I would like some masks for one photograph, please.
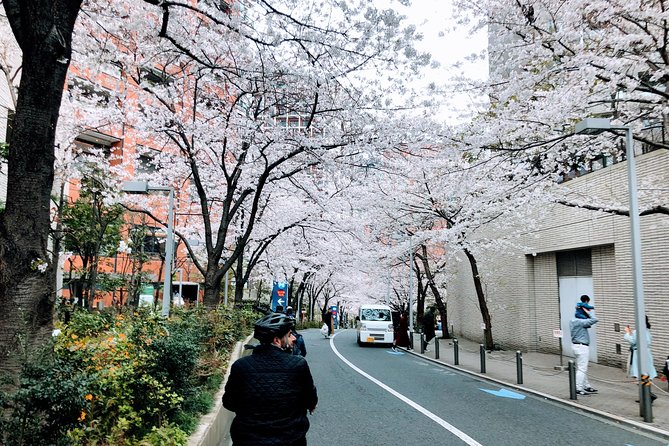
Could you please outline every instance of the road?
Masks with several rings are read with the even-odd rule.
[[[309,446],[356,445],[482,445],[489,446],[548,445],[666,446],[667,442],[616,424],[608,420],[532,395],[501,388],[497,385],[444,367],[404,352],[394,352],[388,347],[377,346],[359,347],[356,343],[355,330],[341,330],[331,339],[326,339],[316,330],[305,330],[304,335],[308,351],[307,358],[318,389],[319,403],[316,412],[310,417],[311,427],[307,437]]]

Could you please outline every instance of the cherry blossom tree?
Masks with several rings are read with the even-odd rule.
[[[281,200],[272,200],[288,182],[312,198],[317,195],[301,174],[323,165],[322,175],[336,171],[337,166],[365,152],[377,152],[388,136],[381,136],[386,117],[394,108],[412,106],[400,95],[412,96],[406,86],[407,73],[414,72],[430,59],[411,48],[416,29],[402,26],[401,18],[390,9],[378,10],[364,2],[327,2],[307,8],[291,8],[292,2],[256,2],[234,3],[229,10],[203,2],[199,10],[164,7],[125,8],[112,2],[88,14],[82,24],[89,30],[87,60],[110,60],[128,74],[127,81],[140,87],[135,110],[127,110],[127,117],[138,133],[163,150],[152,158],[155,168],[150,180],[180,189],[178,196],[195,199],[181,204],[189,209],[191,232],[196,225],[206,248],[206,259],[193,258],[205,281],[205,306],[213,306],[219,302],[221,279],[234,264],[241,275],[239,261],[259,224],[272,227],[271,216],[279,215]],[[144,26],[147,16],[160,25],[160,31]],[[109,20],[121,10],[130,11],[120,21]],[[119,46],[109,44],[117,38],[125,51],[109,50]]]
[[[619,135],[608,133],[596,138],[573,135],[573,125],[585,117],[608,117],[617,123],[632,126],[636,140],[647,149],[666,148],[667,112],[666,74],[667,70],[667,25],[664,20],[665,8],[662,2],[578,1],[535,1],[494,0],[482,2],[459,1],[462,21],[476,12],[480,20],[474,27],[488,27],[491,42],[489,50],[491,73],[490,82],[478,84],[491,100],[491,105],[481,116],[477,124],[479,138],[468,141],[475,145],[510,151],[527,160],[531,168],[559,176],[578,169],[589,169],[594,161],[607,157],[614,159],[624,158]]]

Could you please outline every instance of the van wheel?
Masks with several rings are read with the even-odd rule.
[[[361,346],[361,348],[363,344],[362,343],[360,338],[358,336],[357,338],[357,342],[358,346]]]

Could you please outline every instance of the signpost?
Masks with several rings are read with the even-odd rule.
[[[284,282],[276,282],[276,280],[273,284],[271,306],[271,311],[276,312],[277,306],[281,306],[285,311],[288,293],[288,283]]]
[[[333,328],[339,328],[338,325],[338,319],[339,317],[338,312],[338,308],[336,305],[332,305],[334,306],[331,306]]]
[[[560,359],[560,369],[562,369],[563,365],[563,345],[562,341],[563,335],[563,331],[560,329],[554,329],[553,332],[553,336],[558,339],[559,343]]]

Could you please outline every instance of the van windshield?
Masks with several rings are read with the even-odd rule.
[[[391,312],[387,309],[361,309],[361,320],[366,321],[391,321]]]

